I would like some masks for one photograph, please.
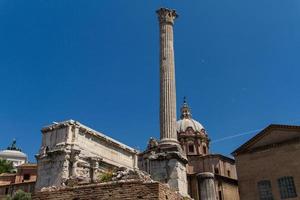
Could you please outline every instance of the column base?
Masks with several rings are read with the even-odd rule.
[[[167,183],[172,189],[177,191],[183,196],[188,197],[186,164],[188,163],[186,156],[182,152],[181,147],[178,142],[174,143],[164,142],[158,142],[160,143],[156,146],[148,149],[144,152],[140,154],[139,164],[139,168],[149,173],[152,179],[163,183]]]
[[[179,143],[177,139],[167,138],[163,138],[165,139],[161,139],[159,142],[159,144],[163,144],[174,145],[179,145]]]

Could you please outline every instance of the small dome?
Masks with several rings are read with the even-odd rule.
[[[11,150],[2,150],[4,151],[0,151],[0,157],[5,158],[22,158],[26,159],[27,157],[28,156],[24,153],[19,151]]]
[[[193,130],[197,132],[201,132],[202,128],[203,130],[204,128],[200,123],[193,119],[189,118],[184,118],[182,119],[177,121],[177,131],[178,133],[185,132],[189,127],[193,129]]]
[[[193,119],[192,120],[191,110],[186,101],[186,99],[184,96],[184,102],[181,108],[181,119],[177,121],[177,131],[178,133],[185,132],[189,127],[193,129],[196,132],[202,132],[204,129],[204,127],[197,121]]]
[[[21,149],[16,146],[16,140],[14,139],[11,145],[12,146],[9,146],[6,150],[0,151],[0,158],[6,158],[4,159],[10,158],[14,158],[27,159],[27,155],[21,151]]]

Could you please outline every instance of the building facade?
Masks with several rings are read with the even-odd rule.
[[[296,200],[300,199],[300,130],[300,126],[278,125],[270,125],[233,152],[237,166],[237,173],[239,180],[239,190],[241,199],[246,200],[251,200],[255,199],[262,200],[272,200],[283,199]]]
[[[210,140],[204,127],[197,121],[192,118],[191,110],[185,99],[181,109],[181,115],[180,120],[177,121],[177,127],[178,139],[188,160],[187,166],[188,191],[190,196],[196,200],[207,199],[230,200],[239,200],[237,177],[236,173],[235,162],[233,159],[223,155],[217,154],[211,154],[209,144]],[[206,181],[211,183],[209,184],[202,184]],[[209,190],[209,194],[205,194],[208,192]]]
[[[21,164],[16,167],[17,171],[16,173],[6,173],[0,174],[0,198],[8,195],[11,196],[18,190],[22,190],[26,192],[32,193],[34,192],[35,184],[37,176],[37,164],[26,163],[25,164]]]
[[[38,167],[38,176],[36,186],[36,190],[40,190],[41,188],[53,186],[58,187],[63,186],[71,182],[86,183],[96,182],[101,172],[113,169],[119,167],[125,167],[131,169],[137,168],[137,151],[130,147],[117,141],[82,124],[73,120],[70,120],[48,126],[42,129],[42,142],[39,153],[36,156]]]

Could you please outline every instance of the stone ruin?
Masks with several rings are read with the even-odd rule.
[[[98,180],[98,182],[84,184],[80,182],[77,182],[71,179],[67,181],[70,185],[59,186],[61,187],[52,186],[43,188],[39,191],[35,192],[32,196],[33,200],[59,200],[74,199],[78,200],[99,199],[108,200],[112,199],[119,200],[129,199],[136,200],[140,199],[151,200],[165,200],[169,199],[176,200],[190,200],[191,198],[182,196],[178,191],[174,191],[168,184],[162,183],[158,181],[153,181],[148,173],[137,169],[131,169],[124,167],[120,167],[111,172],[106,172],[111,174],[110,179],[105,181]],[[72,183],[69,181],[73,181]]]
[[[107,180],[101,181],[100,175],[100,173],[98,178],[94,183],[94,184],[109,183],[124,183],[128,182],[137,181],[143,183],[153,183],[157,181],[152,180],[149,174],[143,171],[136,169],[131,169],[124,167],[120,167],[118,168],[117,168],[113,171],[108,171],[101,173],[104,175],[109,175],[109,179]],[[84,182],[81,180],[77,178],[71,178],[66,180],[65,181],[66,184],[59,186],[53,186],[45,187],[41,188],[40,192],[48,192],[55,191],[67,188],[70,188],[82,185],[88,185],[93,183]]]
[[[135,180],[139,180],[143,182],[144,183],[149,183],[154,182],[151,178],[149,174],[143,171],[136,169],[134,169],[134,170],[122,167],[121,167],[114,173],[113,174],[112,181],[120,181]]]
[[[59,187],[68,185],[72,185],[80,183],[92,183],[97,182],[97,177],[102,173],[120,167],[125,167],[131,169],[137,168],[137,151],[134,149],[107,136],[92,129],[74,120],[70,120],[53,124],[42,129],[43,134],[41,147],[39,152],[36,156],[38,167],[38,175],[35,190],[38,191],[43,188],[54,187]]]

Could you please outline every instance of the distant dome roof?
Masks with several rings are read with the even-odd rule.
[[[27,155],[21,151],[21,149],[16,146],[16,140],[14,139],[12,143],[6,150],[0,151],[0,157],[3,158],[12,158],[27,159]]]
[[[4,151],[0,151],[0,157],[5,158],[22,158],[27,159],[27,155],[24,153],[20,151],[12,150],[2,150]]]
[[[177,121],[177,132],[179,133],[184,132],[188,129],[186,128],[192,128],[194,131],[199,132],[203,131],[204,129],[204,127],[197,121],[193,119],[192,118],[191,111],[186,101],[186,98],[184,98],[184,102],[182,107],[181,108],[181,119]]]

